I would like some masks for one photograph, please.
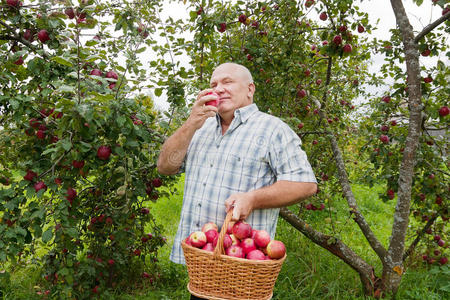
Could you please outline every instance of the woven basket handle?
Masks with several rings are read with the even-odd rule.
[[[216,247],[215,246],[214,252],[214,256],[217,257],[222,254],[225,254],[225,252],[223,244],[224,239],[227,232],[227,229],[232,217],[233,210],[230,210],[227,214],[220,232]]]

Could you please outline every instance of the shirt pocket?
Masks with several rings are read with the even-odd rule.
[[[230,156],[231,162],[232,160],[232,165],[236,167],[236,172],[242,176],[251,178],[256,179],[263,177],[270,176],[270,168],[268,160],[263,156],[251,156],[245,153],[240,154],[236,153],[232,153]]]

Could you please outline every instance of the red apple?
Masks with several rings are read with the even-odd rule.
[[[429,56],[431,54],[431,50],[429,49],[425,49],[422,53],[421,51],[421,55],[425,57]]]
[[[23,4],[18,0],[7,0],[6,3],[7,5],[11,7],[15,7],[17,8],[21,6]]]
[[[237,245],[239,244],[239,240],[236,238],[234,234],[231,234],[229,235],[232,241],[232,245]]]
[[[69,18],[69,19],[73,19],[75,16],[75,12],[73,8],[71,6],[70,8],[66,8],[64,12]]]
[[[226,249],[226,255],[233,257],[242,258],[244,258],[245,257],[243,249],[238,245],[231,245],[230,247]]]
[[[47,30],[43,29],[39,31],[37,35],[39,40],[43,43],[48,42],[46,41],[50,40],[49,34],[48,34]]]
[[[32,42],[33,40],[33,35],[30,29],[26,29],[23,35],[23,38],[28,41]]]
[[[247,18],[248,17],[244,14],[241,14],[238,19],[240,23],[245,24],[246,24]]]
[[[365,29],[360,23],[357,28],[357,29],[359,33],[363,33],[365,30]]]
[[[256,246],[255,241],[251,238],[245,238],[239,245],[243,250],[245,255],[254,250],[256,250]]]
[[[448,258],[446,257],[442,257],[439,261],[440,264],[443,265],[447,264],[448,262]]]
[[[90,72],[90,75],[101,76],[102,76],[102,71],[99,69],[96,68],[94,69]]]
[[[327,12],[322,12],[319,16],[320,20],[324,21],[327,20],[327,16],[328,17],[326,13]]]
[[[298,126],[299,129],[302,129],[304,127],[304,123],[299,123]]]
[[[439,115],[442,117],[444,117],[448,115],[450,111],[450,109],[446,106],[444,106],[440,108],[439,111]]]
[[[265,255],[261,250],[256,249],[254,250],[249,252],[246,256],[247,259],[254,260],[266,260],[266,256]]]
[[[211,100],[206,102],[205,105],[211,105],[217,107],[219,103],[219,100],[220,98],[218,94],[214,92],[210,92],[208,93],[207,94],[207,95],[211,95],[217,98],[213,100]]]
[[[40,139],[45,139],[45,137],[46,135],[44,130],[38,130],[36,133],[37,138]]]
[[[270,241],[270,237],[269,233],[265,230],[258,230],[255,235],[254,240],[255,238],[255,243],[257,246],[261,248],[265,248],[268,244]]]
[[[207,231],[212,230],[216,230],[214,231],[218,232],[218,226],[213,222],[207,222],[209,223],[205,223],[202,227],[202,230],[201,231],[206,233]]]
[[[382,135],[379,137],[380,141],[381,141],[386,144],[389,143],[389,137],[385,135]]]
[[[352,51],[352,46],[350,44],[346,44],[345,46],[344,44],[343,51],[345,53],[351,53]]]
[[[77,195],[77,194],[76,190],[70,187],[67,190],[67,194],[66,199],[70,201],[74,199]]]
[[[97,157],[102,160],[108,160],[111,154],[111,148],[108,146],[100,146],[98,149],[97,153]]]
[[[218,231],[214,229],[211,229],[205,232],[205,233],[207,240],[208,243],[213,243],[214,239],[219,235]],[[203,229],[202,231],[204,232]]]
[[[381,100],[386,103],[389,103],[391,101],[391,97],[389,96],[383,96]]]
[[[286,251],[286,249],[284,243],[280,241],[276,240],[271,240],[273,241],[270,241],[266,248],[268,256],[272,259],[277,259],[281,258],[285,255]]]
[[[84,167],[85,163],[84,160],[79,161],[75,160],[73,160],[72,163],[73,167],[76,168],[80,169]]]
[[[190,235],[190,239],[191,245],[197,248],[201,248],[206,245],[207,241],[207,239],[205,233],[201,231],[195,231]]]
[[[214,251],[214,247],[213,247],[212,243],[209,242],[205,244],[202,248],[202,250],[213,252]]]
[[[226,31],[227,24],[225,23],[221,23],[220,22],[218,31],[222,33]]]
[[[40,191],[42,189],[46,190],[47,188],[47,187],[43,181],[40,181],[34,184],[34,188],[36,192]]]
[[[34,178],[35,177],[37,176],[37,173],[36,173],[31,170],[27,170],[27,174],[23,177],[25,180],[32,181]]]
[[[340,45],[342,42],[342,37],[340,35],[336,35],[333,39],[333,43],[337,45]]]
[[[226,249],[232,245],[233,241],[229,234],[225,234],[223,242],[223,246],[225,250]],[[216,247],[219,237],[219,235],[217,235],[214,239],[212,244],[214,248]]]
[[[300,98],[304,98],[305,97],[307,93],[305,89],[302,89],[297,92],[297,96]]]
[[[239,221],[235,223],[232,229],[232,232],[235,237],[240,240],[244,240],[246,238],[251,236],[252,230],[251,226],[247,223],[244,221]]]
[[[116,72],[112,71],[108,71],[105,76],[107,78],[116,79],[117,81],[118,77],[118,76]]]
[[[395,192],[391,189],[390,188],[387,192],[387,195],[389,199],[394,199],[395,195]]]
[[[439,246],[444,247],[445,243],[444,240],[440,239],[437,243]]]

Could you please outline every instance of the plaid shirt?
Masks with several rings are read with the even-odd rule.
[[[225,134],[221,134],[220,117],[206,119],[204,124],[194,135],[189,146],[182,169],[186,171],[185,177],[184,198],[179,226],[170,257],[170,260],[176,263],[184,263],[184,257],[180,242],[195,231],[199,231],[206,222],[215,222],[219,227],[223,224],[226,214],[224,202],[231,194],[253,190],[270,185],[279,180],[284,180],[300,182],[317,182],[304,151],[300,147],[301,141],[289,126],[276,117],[259,111],[255,103],[235,111],[233,120]],[[253,228],[258,230],[266,229],[273,239],[277,224],[279,209],[263,209],[253,211],[246,220]]]

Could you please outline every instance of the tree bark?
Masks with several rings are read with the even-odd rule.
[[[391,4],[396,18],[396,22],[401,34],[404,50],[408,80],[408,107],[410,112],[408,133],[404,149],[404,153],[399,172],[398,187],[399,185],[397,204],[395,210],[388,254],[384,262],[382,278],[383,282],[383,288],[385,292],[395,295],[400,284],[404,270],[403,263],[403,257],[405,246],[405,238],[409,221],[411,196],[412,180],[414,172],[415,158],[421,131],[420,125],[422,105],[421,100],[421,90],[419,58],[419,51],[414,39],[414,33],[401,0],[391,0]]]

